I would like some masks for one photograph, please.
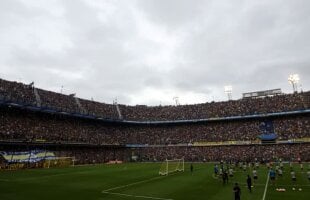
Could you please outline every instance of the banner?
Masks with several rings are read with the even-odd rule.
[[[310,138],[308,137],[306,138],[302,138],[292,139],[293,142],[310,142]]]
[[[56,155],[52,152],[40,150],[32,150],[32,151],[14,152],[0,152],[0,156],[1,154],[5,160],[9,163],[19,163],[28,162],[33,163],[38,162],[42,160],[55,159]]]
[[[216,146],[233,145],[245,145],[254,144],[258,144],[261,142],[259,141],[228,141],[216,142],[212,142],[203,141],[199,142],[193,142],[195,143],[191,146]]]

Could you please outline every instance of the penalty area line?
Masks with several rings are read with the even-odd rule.
[[[129,187],[134,185],[138,185],[138,184],[150,182],[154,180],[161,179],[172,176],[179,174],[180,173],[172,173],[172,174],[164,176],[157,176],[149,179],[136,182],[128,184],[115,187],[107,189],[102,191],[102,193],[110,191],[119,189]]]
[[[137,195],[133,195],[121,193],[108,192],[102,191],[102,193],[113,195],[123,196],[130,197],[140,198],[149,199],[165,200],[174,200],[172,199],[165,198],[155,197],[149,196]]]
[[[125,185],[123,185],[116,187],[110,188],[102,191],[102,193],[118,189],[124,188],[135,185],[143,183],[150,182],[150,181],[163,178],[164,177],[154,177],[149,179],[136,182]]]
[[[102,191],[101,193],[106,194],[115,195],[131,197],[139,198],[150,199],[167,200],[172,200],[174,199],[164,198],[156,197],[140,195],[133,195],[121,193],[111,192],[110,191],[119,189],[129,187],[131,186],[140,184],[153,181],[154,180],[161,179],[178,174],[179,173],[175,173],[170,175],[164,176],[158,176],[149,179],[136,182],[125,185],[123,185],[116,187],[110,188]]]

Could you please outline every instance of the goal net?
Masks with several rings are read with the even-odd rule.
[[[167,174],[180,171],[184,171],[184,159],[182,158],[183,159],[166,160],[162,163],[159,171],[159,175],[169,175]]]
[[[67,167],[74,166],[75,160],[75,158],[73,157],[56,157],[52,159],[45,160],[43,165],[45,165],[42,167],[46,168],[63,167]]]

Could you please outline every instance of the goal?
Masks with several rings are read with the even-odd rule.
[[[75,160],[75,158],[73,157],[56,157],[56,158],[45,160],[44,164],[44,168],[63,167],[67,167],[74,166]]]
[[[174,172],[184,171],[184,158],[181,159],[167,160],[166,160],[162,163],[159,171],[159,175],[167,175]]]

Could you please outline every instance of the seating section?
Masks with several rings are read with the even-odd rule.
[[[221,160],[234,162],[243,161],[252,162],[256,159],[261,162],[271,161],[268,159],[279,158],[286,161],[292,161],[297,162],[298,157],[303,161],[310,161],[310,145],[306,143],[302,144],[292,144],[254,145],[232,146],[222,146],[200,147],[180,147],[174,146],[141,148],[137,149],[131,148],[97,148],[75,147],[66,147],[54,149],[49,149],[49,151],[53,151],[57,157],[75,157],[75,164],[91,164],[108,162],[112,160],[129,161],[134,157],[136,161],[152,162],[161,161],[168,159],[180,158],[184,157],[186,161],[204,162],[213,161],[221,161]],[[0,146],[0,151],[9,150]],[[18,149],[24,151],[28,149]],[[1,157],[0,159],[0,168],[1,166]]]
[[[200,119],[248,115],[290,111],[309,109],[310,107],[310,91],[307,92],[291,94],[286,94],[275,96],[255,99],[249,98],[229,101],[205,103],[200,104],[171,106],[151,106],[139,105],[135,106],[123,105],[119,105],[119,109],[124,120],[147,121],[187,120],[190,119]],[[92,115],[106,119],[119,119],[119,117],[116,106],[112,104],[108,104],[82,99],[78,99],[80,103],[81,108],[73,96],[58,93],[41,89],[37,89],[41,100],[41,106],[45,108],[50,108],[59,111],[63,111],[73,113]],[[28,105],[36,105],[36,99],[33,90],[33,85],[7,81],[0,78],[0,99],[15,102],[19,102]]]
[[[50,108],[56,110],[72,113],[80,113],[80,110],[73,96],[66,95],[49,91],[38,89],[38,94],[40,95],[41,101],[41,106],[43,107]]]
[[[95,120],[78,119],[73,117],[61,115],[55,115],[12,108],[4,107],[0,107],[0,139],[5,140],[34,141],[41,140],[50,142],[65,143],[71,143],[76,142],[88,144],[140,144],[159,145],[182,144],[192,144],[196,142],[212,142],[235,141],[255,141],[259,135],[266,133],[261,128],[261,124],[266,122],[264,119],[256,119],[237,121],[223,121],[194,124],[168,125],[123,125],[107,124],[103,122]],[[294,116],[282,118],[275,118],[273,121],[274,130],[269,132],[274,132],[278,135],[279,139],[292,139],[310,137],[310,124],[308,115]]]
[[[16,82],[6,81],[2,79],[0,79],[0,100],[10,100],[19,103],[30,105],[35,105],[36,101],[35,96],[33,90],[33,85],[31,84],[25,84]]]
[[[117,110],[115,105],[102,103],[97,102],[88,100],[80,99],[79,100],[82,106],[86,112],[85,114],[102,117],[103,118],[118,119],[118,115]]]
[[[275,96],[255,99],[250,99],[252,98],[220,102],[215,102],[200,104],[189,105],[171,106],[158,106],[154,107],[140,106],[130,106],[120,105],[123,117],[126,119],[141,121],[146,120],[175,120],[198,119],[215,118],[219,117],[238,116],[271,113],[297,110],[301,110],[309,108],[309,104],[305,104],[303,100],[303,96],[309,95],[309,92],[305,93],[297,94],[288,94]]]
[[[137,153],[143,161],[162,161],[166,159],[177,158],[184,157],[185,160],[192,161],[222,161],[220,160],[229,161],[244,161],[253,162],[256,157],[258,161],[263,162],[270,161],[267,159],[277,158],[281,158],[287,161],[297,161],[297,158],[300,158],[304,161],[310,161],[310,156],[309,152],[310,150],[310,146],[307,142],[306,144],[302,144],[260,145],[236,146],[224,146],[202,147],[174,147],[158,148],[154,147],[150,148],[146,148],[140,151],[140,152],[132,150],[132,154]]]
[[[26,84],[8,81],[0,79],[0,142],[13,144],[17,142],[26,143],[52,144],[60,147],[52,150],[60,157],[76,157],[78,164],[87,164],[105,162],[112,160],[130,160],[133,155],[140,161],[159,161],[183,157],[188,161],[243,160],[250,160],[256,157],[262,161],[266,158],[279,157],[288,159],[300,157],[304,160],[310,160],[310,143],[304,142],[310,139],[310,131],[309,113],[270,117],[235,120],[221,120],[195,123],[169,124],[148,124],[108,123],[104,121],[84,118],[77,118],[72,115],[54,114],[8,106],[2,102],[8,102],[34,106],[41,105],[42,108],[71,113],[90,115],[106,119],[119,119],[116,105],[96,102],[41,89],[37,89],[42,104],[37,104],[32,84]],[[309,109],[310,91],[301,93],[281,95],[256,99],[243,99],[231,101],[175,106],[146,106],[140,105],[134,106],[118,105],[124,120],[147,121],[156,121],[202,119],[270,113],[302,110]],[[265,145],[257,144],[259,134],[277,133],[278,140],[294,141],[299,140],[303,143],[285,144],[273,144]],[[243,142],[243,145],[228,145],[224,142]],[[23,146],[14,146],[14,151],[23,150]],[[227,145],[214,146],[210,144],[221,143]],[[195,146],[200,144],[208,144],[210,146]],[[142,145],[146,148],[135,148]],[[249,146],[247,142],[255,143]],[[8,147],[2,149],[8,152]],[[84,147],[77,147],[73,145],[79,145]]]

